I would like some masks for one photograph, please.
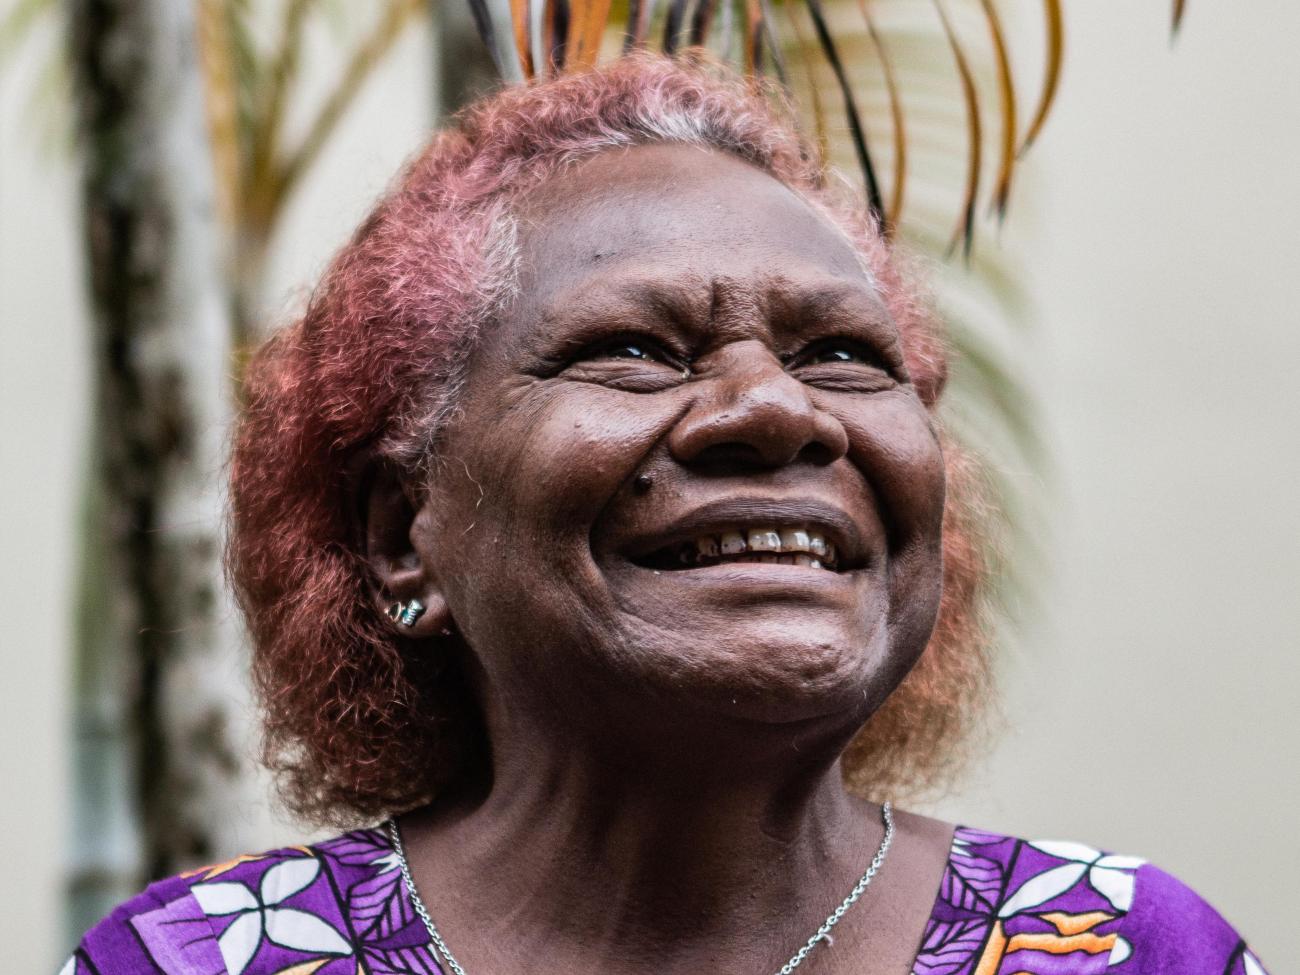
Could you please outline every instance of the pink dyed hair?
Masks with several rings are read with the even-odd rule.
[[[876,280],[902,334],[909,369],[925,404],[933,409],[944,385],[946,356],[929,306],[863,207],[830,191],[821,166],[795,132],[781,99],[709,62],[638,55],[536,86],[508,88],[475,104],[431,140],[332,262],[301,319],[269,339],[252,362],[233,454],[228,567],[253,638],[254,674],[265,716],[264,759],[278,773],[288,806],[317,823],[351,823],[424,804],[484,759],[483,732],[459,672],[431,669],[426,654],[394,636],[371,606],[367,567],[352,536],[350,473],[358,456],[381,454],[415,474],[436,455],[438,431],[453,407],[469,349],[514,287],[513,208],[520,195],[568,163],[607,149],[658,142],[689,143],[736,155],[796,190],[849,234]],[[962,757],[961,743],[984,697],[987,665],[979,608],[983,568],[970,464],[948,444],[949,502],[944,528],[945,592],[935,635],[917,667],[853,743],[845,757],[845,779],[858,790],[890,793],[938,784]]]

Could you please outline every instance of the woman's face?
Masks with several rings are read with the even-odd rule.
[[[681,146],[652,146],[599,154],[545,183],[522,212],[520,295],[474,352],[458,418],[451,422],[415,548],[475,658],[489,715],[521,708],[549,721],[641,721],[640,701],[667,717],[776,723],[822,719],[855,729],[908,671],[930,637],[940,593],[944,464],[931,422],[905,372],[899,334],[846,237],[777,180],[730,156]]]

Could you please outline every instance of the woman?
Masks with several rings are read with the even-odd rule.
[[[440,972],[505,975],[542,970],[614,973],[748,972],[1186,975],[1263,972],[1238,934],[1196,895],[1157,868],[1072,843],[1037,843],[961,828],[866,801],[944,782],[985,691],[971,479],[932,416],[944,382],[944,353],[923,301],[876,230],[826,188],[808,152],[766,101],[714,68],[638,56],[597,71],[487,98],[432,142],[335,261],[301,321],[269,342],[256,363],[233,461],[231,570],[253,635],[272,763],[294,808],[320,822],[394,821],[313,845],[248,856],[155,884],[88,933],[64,971],[101,973]]]

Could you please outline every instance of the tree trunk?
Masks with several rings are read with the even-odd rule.
[[[191,0],[65,0],[84,169],[84,226],[91,304],[94,380],[77,663],[77,801],[72,926],[84,926],[146,879],[168,874],[213,856],[222,822],[231,818],[230,779],[238,768],[226,717],[242,698],[237,634],[221,582],[218,478],[229,407],[228,301],[218,260],[212,164],[208,146]]]

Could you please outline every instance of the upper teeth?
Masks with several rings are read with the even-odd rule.
[[[682,551],[683,561],[699,561],[754,553],[771,554],[773,561],[785,562],[788,555],[790,564],[799,564],[820,567],[832,565],[836,562],[836,551],[821,532],[809,529],[781,529],[761,527],[745,530],[735,530],[699,536]]]

